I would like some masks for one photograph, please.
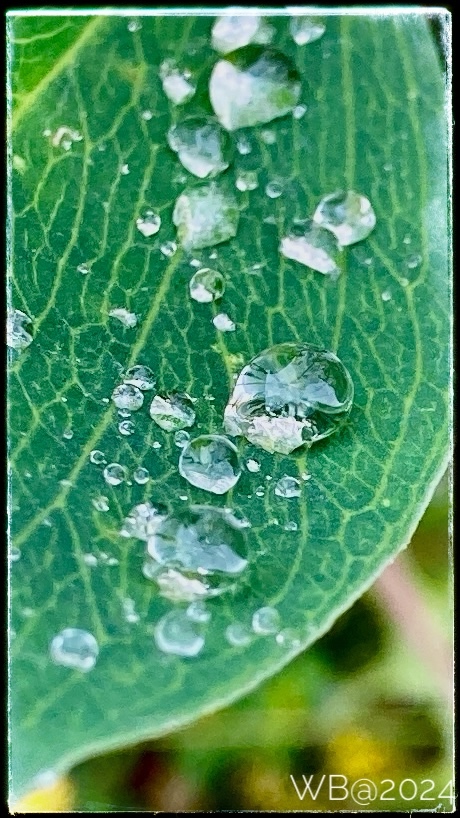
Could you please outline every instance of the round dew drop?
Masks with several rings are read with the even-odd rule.
[[[135,431],[135,424],[130,420],[124,420],[119,423],[118,428],[119,432],[124,436],[131,436]]]
[[[126,471],[124,467],[117,463],[112,463],[107,465],[103,473],[105,481],[110,485],[115,486],[120,484],[126,480]]]
[[[276,495],[285,498],[293,498],[301,496],[301,486],[299,480],[289,475],[285,475],[277,481],[274,490]]]
[[[90,452],[89,460],[90,459],[91,464],[99,465],[104,464],[106,461],[105,456],[103,452],[99,450],[94,450]]]
[[[313,216],[313,221],[318,225],[332,232],[336,237],[341,247],[353,244],[366,238],[374,228],[376,223],[376,217],[370,202],[366,197],[353,191],[344,191],[340,190],[327,195],[322,198]]]
[[[220,272],[207,268],[201,268],[193,275],[189,283],[189,289],[191,298],[200,303],[209,303],[219,299],[223,296],[225,289],[225,280],[223,276]]]
[[[50,645],[50,654],[54,663],[79,670],[85,672],[92,670],[95,665],[99,652],[98,643],[92,634],[87,631],[76,628],[66,628],[53,638]]]
[[[178,656],[191,658],[198,655],[204,646],[205,642],[204,636],[199,631],[199,624],[194,622],[188,618],[185,612],[181,610],[172,610],[160,619],[155,628],[154,635],[156,644],[160,651]]]
[[[322,21],[316,17],[298,16],[291,17],[290,26],[290,32],[296,45],[302,46],[320,39],[325,33],[326,27]]]
[[[239,219],[239,207],[233,192],[229,186],[224,184],[213,181],[206,184],[202,184],[185,190],[176,201],[173,213],[173,222],[176,226],[178,240],[187,251],[209,247],[228,240],[236,235]]]
[[[254,614],[252,620],[252,627],[255,633],[262,635],[269,635],[277,633],[279,630],[281,621],[279,613],[274,607],[266,606],[257,610]]]
[[[142,213],[138,219],[137,217],[136,224],[137,228],[146,239],[158,233],[161,226],[161,217],[157,214],[150,208],[146,208]]]
[[[188,482],[197,487],[216,494],[224,494],[236,485],[241,475],[241,466],[237,448],[227,438],[217,435],[202,435],[190,441],[182,450],[179,461],[179,472]]]
[[[241,647],[248,645],[252,640],[252,635],[250,630],[245,624],[238,622],[230,624],[226,629],[225,634],[225,638],[232,646]]]
[[[211,613],[206,606],[205,602],[200,600],[193,601],[187,608],[186,613],[187,617],[195,622],[205,623],[210,621],[211,617]]]
[[[178,431],[193,426],[196,417],[192,402],[188,396],[178,393],[174,393],[164,398],[159,395],[155,396],[150,406],[150,415],[157,425],[166,431]]]
[[[124,383],[131,385],[142,391],[146,391],[153,390],[156,384],[156,379],[152,370],[148,367],[144,365],[136,365],[131,367],[127,370],[123,379]]]
[[[133,474],[133,478],[136,483],[140,485],[146,484],[149,481],[150,477],[149,473],[147,469],[143,467],[138,467]]]
[[[124,383],[115,388],[112,394],[112,400],[117,408],[122,410],[126,410],[130,412],[139,410],[143,406],[144,397],[141,391],[135,386]]]
[[[170,128],[167,134],[168,145],[176,153],[182,165],[192,174],[202,179],[214,177],[226,170],[232,161],[233,151],[229,135],[218,122],[209,117],[189,117]]]
[[[7,346],[14,349],[22,350],[29,346],[33,341],[33,337],[30,332],[31,319],[22,311],[15,309],[9,309],[7,315]]]
[[[340,273],[340,269],[337,263],[339,256],[339,248],[336,240],[329,231],[317,225],[311,219],[293,223],[288,234],[281,239],[280,252],[284,257],[298,262],[318,272],[336,279]]]
[[[180,430],[175,433],[174,438],[175,445],[179,448],[183,448],[190,440],[190,434],[184,430]]]

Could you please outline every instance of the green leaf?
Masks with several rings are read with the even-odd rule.
[[[185,58],[198,79],[197,93],[184,109],[188,113],[208,112],[207,81],[216,56],[209,47],[212,17],[145,16],[138,32],[128,32],[126,17],[92,17],[78,28],[78,36],[25,97],[13,116],[9,286],[13,306],[33,317],[34,342],[19,355],[9,350],[9,427],[12,542],[22,551],[11,570],[11,696],[12,790],[15,797],[36,784],[38,772],[64,769],[88,755],[170,731],[245,694],[324,633],[407,543],[446,464],[449,447],[449,309],[447,134],[444,78],[425,18],[421,15],[355,16],[328,15],[324,38],[300,49],[291,42],[286,18],[276,17],[276,46],[295,60],[303,82],[304,117],[279,119],[268,127],[276,141],[268,143],[262,127],[251,130],[252,154],[235,158],[235,166],[259,170],[259,189],[240,195],[241,216],[237,237],[217,248],[217,260],[209,262],[209,251],[197,253],[199,260],[223,270],[228,285],[220,307],[237,323],[235,333],[216,332],[210,306],[189,300],[190,259],[180,251],[165,259],[158,245],[175,237],[171,216],[174,202],[184,187],[177,158],[167,147],[164,133],[180,111],[171,107],[161,89],[157,66],[167,57]],[[198,398],[196,432],[219,432],[234,373],[258,351],[284,340],[308,341],[338,352],[355,383],[355,404],[345,429],[304,454],[283,458],[240,444],[245,457],[261,462],[260,474],[244,473],[233,493],[220,498],[187,485],[177,472],[179,449],[148,417],[148,404],[135,416],[136,434],[122,438],[115,408],[107,400],[127,364],[145,363],[157,373],[159,391],[178,389]],[[252,555],[248,577],[233,598],[214,600],[205,649],[195,660],[161,655],[153,643],[152,626],[171,606],[142,575],[143,543],[118,537],[122,518],[144,498],[180,507],[184,493],[194,502],[230,506],[252,523],[246,531]],[[337,282],[278,256],[278,242],[291,218],[310,215],[323,194],[345,186],[370,197],[378,222],[369,239],[342,252],[342,273]],[[258,638],[242,649],[227,645],[223,631],[232,620],[247,622],[262,603],[278,607],[283,625],[299,634],[299,647],[280,646],[273,638]],[[53,635],[69,625],[92,631],[101,650],[96,667],[87,675],[51,663],[48,650]],[[88,455],[96,447],[131,471],[143,464],[152,475],[149,484],[108,486]],[[310,472],[300,499],[284,500],[273,493],[274,482],[285,473],[293,475]],[[144,239],[134,225],[140,209],[148,204],[162,215],[159,235]],[[67,151],[54,147],[42,131],[62,126],[78,130],[83,137]],[[140,316],[136,328],[125,328],[107,312],[121,306]],[[88,566],[82,555],[104,552],[118,559],[118,565]],[[130,625],[123,616],[122,599],[133,598],[141,621]],[[263,192],[269,179],[284,178],[284,195],[272,200]],[[23,88],[20,52],[13,49],[12,78]],[[110,511],[97,512],[91,501],[101,493],[109,497]],[[10,17],[11,37],[22,37],[22,18]],[[274,478],[261,498],[254,493],[266,474]],[[29,22],[28,37],[43,30],[40,16]],[[78,23],[72,17],[58,17],[67,32]],[[91,266],[88,276],[76,271],[83,262]],[[298,523],[297,532],[283,529],[289,520]]]

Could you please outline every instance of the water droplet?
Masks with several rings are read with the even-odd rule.
[[[191,402],[188,396],[177,393],[173,393],[164,398],[159,395],[155,396],[150,406],[150,415],[157,425],[167,431],[175,431],[190,427],[194,424],[196,415]]]
[[[274,607],[266,606],[257,610],[252,617],[252,627],[254,632],[260,635],[269,635],[277,633],[279,631],[281,619],[278,611]]]
[[[287,343],[274,346],[256,356],[241,371],[224,414],[224,428],[230,435],[243,435],[251,442],[272,453],[277,452],[288,454],[304,443],[311,444],[328,436],[338,429],[349,415],[353,400],[353,385],[350,375],[340,360],[332,353],[310,344]]]
[[[293,16],[290,21],[290,32],[296,45],[301,46],[315,41],[319,39],[324,35],[326,28],[324,24],[316,17],[300,16]]]
[[[100,495],[92,500],[93,505],[96,510],[101,512],[105,512],[109,510],[109,501],[106,496]]]
[[[293,110],[293,118],[297,120],[301,119],[303,117],[307,110],[307,106],[302,104],[301,105],[297,105]]]
[[[146,468],[142,467],[138,467],[133,474],[133,479],[137,484],[142,485],[148,482],[150,478],[149,472]]]
[[[235,183],[235,185],[239,191],[251,191],[257,189],[259,184],[258,179],[258,175],[256,171],[248,170],[239,170]]]
[[[275,131],[269,129],[265,129],[260,132],[260,138],[264,144],[271,145],[276,143],[276,135]]]
[[[406,234],[403,239],[403,243],[406,244],[410,244],[412,240],[410,235],[408,234]]]
[[[385,172],[389,172],[393,171],[394,167],[392,163],[388,162],[383,165],[383,169]]]
[[[123,383],[115,388],[111,396],[115,406],[119,409],[126,410],[130,412],[139,410],[143,404],[144,398],[141,390],[130,384]]]
[[[240,478],[241,468],[237,448],[226,438],[219,435],[201,435],[188,443],[182,450],[179,460],[179,473],[193,485],[216,494],[224,494],[234,486]]]
[[[212,105],[218,119],[225,128],[230,131],[269,122],[292,111],[298,101],[301,87],[299,75],[289,58],[277,51],[267,50],[260,46],[249,46],[238,50],[215,64],[210,78],[209,91]]]
[[[287,531],[297,531],[298,529],[298,524],[294,521],[288,521],[284,526],[284,530]]]
[[[52,639],[50,646],[50,654],[53,661],[57,664],[76,669],[85,672],[92,670],[95,665],[99,652],[98,644],[94,636],[87,631],[77,628],[66,628]]]
[[[414,269],[421,265],[422,260],[422,256],[419,254],[416,254],[409,256],[406,263],[409,269]]]
[[[242,647],[248,645],[252,640],[252,635],[250,630],[247,626],[240,622],[233,622],[225,629],[225,638],[230,644],[236,647]]]
[[[29,346],[33,342],[33,337],[25,327],[30,327],[33,321],[23,312],[16,309],[9,309],[7,315],[7,344],[10,348],[22,350]]]
[[[193,275],[189,283],[190,297],[196,301],[202,303],[208,303],[221,298],[225,290],[225,280],[222,274],[218,271],[207,268],[202,268]]]
[[[126,418],[130,418],[131,416],[131,411],[128,409],[118,409],[118,413],[119,417]]]
[[[220,313],[213,318],[213,323],[216,328],[220,331],[224,332],[228,332],[235,331],[236,327],[235,323],[232,321],[226,313]]]
[[[301,478],[303,481],[307,481],[311,479],[311,474],[310,474],[306,472],[302,472],[301,474]]]
[[[63,435],[62,435],[64,439],[69,440],[73,438],[73,431],[70,429],[66,429],[63,433]]]
[[[119,423],[118,429],[121,435],[127,436],[131,436],[135,431],[135,424],[130,420],[124,420]]]
[[[385,302],[389,301],[392,299],[392,295],[390,291],[388,290],[386,290],[381,293],[381,299]]]
[[[159,620],[155,627],[154,636],[157,647],[163,652],[185,657],[193,657],[199,654],[205,643],[204,636],[197,630],[199,623],[194,623],[189,619],[184,611],[173,610],[168,613]]]
[[[91,567],[97,567],[98,563],[98,559],[97,558],[94,554],[90,553],[85,553],[82,557],[83,562],[87,565]]]
[[[156,449],[160,449],[162,446],[162,444],[158,441],[154,441],[152,444],[152,448]]]
[[[149,502],[136,505],[125,519],[119,535],[128,538],[135,538],[147,541],[153,535],[160,524],[165,518],[165,509],[160,506],[155,507]]]
[[[136,32],[142,28],[142,24],[137,20],[130,20],[127,26],[128,31],[132,33]]]
[[[122,601],[122,606],[125,620],[129,623],[135,624],[135,623],[139,622],[140,618],[139,614],[135,611],[135,601],[130,598],[124,598]]]
[[[147,238],[158,233],[161,226],[161,217],[157,214],[150,208],[146,208],[142,213],[138,219],[137,217],[136,223],[137,229],[141,232],[143,236]]]
[[[244,134],[239,134],[236,139],[236,146],[237,150],[240,155],[249,155],[252,151],[252,146],[250,141],[248,137]]]
[[[172,257],[175,253],[177,249],[177,244],[173,241],[165,241],[160,247],[160,252],[166,257]]]
[[[277,634],[275,638],[277,643],[281,646],[290,649],[294,649],[300,647],[301,642],[299,637],[295,630],[287,628]]]
[[[196,89],[196,84],[191,75],[190,70],[179,67],[175,60],[171,59],[167,59],[160,65],[160,76],[164,92],[170,101],[175,105],[179,105],[188,101],[194,96]]]
[[[268,197],[273,199],[278,197],[282,195],[283,191],[283,185],[279,182],[275,180],[268,182],[265,188],[265,192]]]
[[[388,499],[390,498],[384,498],[382,501],[382,505],[385,507],[390,507],[391,503],[392,502]]]
[[[260,463],[257,461],[253,459],[249,459],[246,463],[246,467],[250,472],[255,473],[259,472],[260,470]]]
[[[141,117],[146,121],[150,121],[153,117],[153,112],[149,110],[146,110],[142,112]]]
[[[87,275],[90,271],[90,265],[86,263],[81,264],[77,266],[77,271],[84,275]]]
[[[344,191],[340,190],[323,197],[318,206],[313,216],[314,222],[332,232],[342,247],[358,242],[366,238],[376,225],[376,217],[370,202],[366,197],[353,191]]]
[[[276,495],[285,498],[293,498],[301,496],[301,489],[299,480],[289,475],[285,475],[277,481],[274,491]]]
[[[243,531],[239,525],[235,525],[233,518],[218,508],[204,506],[192,506],[177,511],[164,519],[148,542],[148,554],[165,568],[178,572],[184,579],[183,587],[192,595],[188,598],[210,597],[222,594],[232,589],[247,565],[247,544]],[[195,581],[196,587],[187,586],[184,580]]]
[[[115,486],[120,484],[126,480],[126,471],[124,467],[117,463],[111,463],[105,467],[103,474],[106,482],[110,485]]]
[[[265,487],[262,485],[261,485],[257,487],[255,491],[255,495],[258,497],[264,497],[265,495]]]
[[[123,164],[120,169],[120,173],[123,175],[127,175],[130,173],[129,166],[128,164]]]
[[[178,156],[181,163],[189,172],[202,179],[214,177],[228,168],[232,159],[232,146],[228,133],[213,118],[196,116],[187,118],[175,125],[171,126],[167,134],[168,145]]]
[[[190,437],[189,433],[183,430],[180,430],[175,433],[174,438],[175,445],[179,447],[179,448],[183,448],[189,441]]]
[[[16,154],[14,154],[12,158],[12,163],[13,169],[17,170],[19,173],[23,174],[25,171],[27,167],[27,163],[26,162],[23,158]]]
[[[66,151],[70,150],[74,142],[78,142],[83,139],[82,135],[78,131],[67,126],[60,126],[51,137],[51,143],[53,147],[60,148]]]
[[[225,15],[217,19],[212,28],[212,47],[217,51],[223,54],[227,54],[251,43],[266,44],[270,43],[274,34],[274,28],[262,17],[255,15],[248,16],[230,15]]]
[[[176,201],[173,214],[173,221],[177,228],[177,235],[180,242],[186,250],[199,249],[217,244],[226,241],[236,235],[239,218],[239,210],[237,202],[233,194],[228,187],[220,186],[216,181],[187,189],[181,194]]]
[[[124,383],[131,385],[142,391],[148,391],[154,389],[156,383],[156,379],[154,373],[148,366],[138,364],[131,367],[127,370],[123,378]]]
[[[16,562],[20,559],[21,555],[21,553],[20,549],[15,546],[11,546],[9,550],[9,560],[12,562]]]
[[[186,611],[186,614],[192,621],[205,623],[210,621],[211,617],[211,613],[206,606],[205,602],[200,600],[196,600],[189,605]]]
[[[98,450],[94,450],[90,452],[89,460],[90,459],[91,464],[100,465],[106,463],[105,455],[102,451]]]
[[[410,282],[408,281],[410,280],[405,277],[402,277],[400,280],[401,286],[405,288],[406,287],[408,286]]]
[[[130,312],[124,308],[116,308],[109,311],[109,316],[115,318],[121,322],[125,326],[129,328],[135,327],[137,323],[137,317],[135,313]]]
[[[320,273],[336,278],[340,273],[340,269],[337,264],[338,252],[337,242],[327,230],[317,226],[310,220],[293,224],[289,234],[281,239],[280,251],[283,256],[298,262]]]

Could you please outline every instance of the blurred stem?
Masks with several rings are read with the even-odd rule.
[[[400,556],[396,561],[386,568],[373,586],[375,595],[411,650],[418,655],[430,674],[435,679],[442,694],[451,708],[453,701],[453,654],[446,636],[435,623],[423,596],[415,581],[406,557]]]

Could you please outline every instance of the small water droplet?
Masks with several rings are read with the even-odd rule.
[[[167,241],[160,245],[160,252],[166,257],[172,257],[175,253],[177,249],[177,244],[173,241]]]
[[[226,313],[220,313],[213,318],[213,323],[216,328],[220,331],[225,332],[230,332],[235,331],[236,327],[235,323],[232,321]]]
[[[217,300],[223,296],[225,289],[225,279],[221,273],[212,269],[204,267],[196,272],[192,277],[189,283],[189,289],[191,298],[200,303],[208,303]]]
[[[274,491],[276,495],[285,498],[292,498],[301,496],[300,481],[289,475],[285,475],[277,481]]]
[[[340,190],[327,195],[322,198],[313,216],[314,222],[333,233],[342,247],[358,242],[366,238],[376,225],[376,217],[370,201],[364,196],[353,191],[344,191]]]
[[[146,468],[142,467],[138,467],[133,474],[133,479],[137,484],[142,485],[148,482],[150,478],[149,472]]]
[[[309,445],[330,435],[348,418],[353,400],[353,385],[350,375],[340,360],[332,353],[310,344],[285,343],[277,345],[257,355],[241,371],[224,414],[224,428],[229,435],[243,435],[251,442],[272,453],[277,452],[288,454],[305,443]]]
[[[309,219],[292,225],[288,235],[282,238],[279,249],[284,257],[298,262],[324,275],[330,275],[334,280],[340,273],[340,269],[337,264],[339,250],[335,238],[326,230],[316,225]]]
[[[130,420],[124,420],[119,423],[118,429],[121,435],[127,436],[131,436],[135,431],[135,424]]]
[[[406,234],[403,239],[403,243],[406,244],[410,244],[412,240],[410,235],[408,234]]]
[[[162,444],[158,441],[154,441],[152,444],[152,448],[157,449],[158,449],[162,448]]]
[[[316,17],[300,16],[293,16],[290,21],[290,33],[297,46],[302,46],[320,39],[325,33],[326,27],[322,21]]]
[[[87,631],[77,628],[66,628],[52,639],[50,646],[50,654],[53,661],[57,664],[76,669],[85,672],[92,670],[96,663],[99,652],[98,644],[94,636]]]
[[[127,175],[130,173],[129,166],[128,164],[123,164],[120,169],[120,173],[123,175]]]
[[[124,418],[130,418],[131,416],[131,411],[128,409],[118,409],[118,411],[117,413],[119,417]]]
[[[221,173],[229,167],[233,151],[229,135],[218,122],[209,117],[200,117],[196,116],[187,118],[175,125],[171,126],[167,134],[168,145],[176,153],[182,165],[192,174],[202,179],[211,178]]]
[[[202,435],[190,441],[182,450],[179,459],[179,473],[193,485],[216,494],[224,494],[238,482],[241,474],[241,467],[237,448],[226,438],[219,435]]]
[[[155,396],[150,406],[150,415],[157,425],[161,428],[167,431],[176,431],[193,426],[196,415],[189,397],[187,395],[178,393],[173,393],[165,397],[158,395]]]
[[[12,562],[16,562],[20,559],[21,555],[21,553],[20,549],[15,546],[11,546],[9,550],[9,560]]]
[[[298,101],[300,93],[300,78],[291,60],[280,52],[258,46],[250,46],[239,49],[224,59],[219,60],[214,66],[209,83],[209,92],[212,105],[218,119],[227,130],[232,131],[242,128],[267,123],[292,111]]]
[[[137,229],[141,232],[143,236],[147,238],[158,233],[161,226],[161,217],[150,208],[146,208],[137,219],[136,222]]]
[[[174,438],[175,445],[182,449],[189,441],[190,439],[190,434],[184,430],[180,430],[175,433]]]
[[[181,105],[188,101],[194,96],[196,89],[196,84],[191,75],[191,73],[188,69],[180,67],[175,60],[171,59],[164,60],[160,67],[160,76],[162,83],[164,93],[174,105]]]
[[[301,105],[297,105],[293,110],[293,118],[297,120],[301,119],[305,114],[307,110],[307,106],[302,104]]]
[[[152,370],[147,366],[138,364],[131,367],[127,370],[123,378],[124,383],[129,384],[143,391],[153,390],[156,384],[156,379]]]
[[[165,517],[165,509],[160,506],[154,506],[149,502],[136,505],[125,519],[119,535],[128,538],[135,538],[147,541],[153,535],[157,528]]]
[[[122,410],[126,410],[130,412],[139,410],[143,404],[144,398],[141,390],[131,384],[123,383],[115,388],[112,394],[112,400],[117,408]]]
[[[266,606],[256,610],[252,618],[252,627],[254,632],[260,635],[269,635],[277,633],[279,630],[281,621],[279,613],[274,607]]]
[[[136,32],[142,28],[142,24],[137,20],[131,20],[130,22],[129,20],[127,27],[128,31],[132,33]]]
[[[86,263],[81,264],[77,266],[77,271],[81,273],[83,275],[87,275],[90,271],[90,265]]]
[[[301,642],[299,637],[295,630],[288,628],[279,632],[275,637],[276,641],[279,645],[288,649],[294,649],[300,647]]]
[[[239,191],[251,191],[257,189],[259,184],[257,171],[247,170],[239,170],[235,183],[235,185]]]
[[[64,439],[69,440],[73,438],[73,433],[72,429],[66,429],[63,433],[63,435],[62,435]]]
[[[97,465],[105,464],[106,462],[105,455],[102,451],[98,450],[92,450],[89,457],[91,463]]]
[[[153,117],[153,112],[149,110],[144,110],[141,115],[142,119],[143,119],[146,121],[150,121]]]
[[[10,348],[22,350],[29,346],[33,342],[33,337],[30,332],[30,328],[32,324],[31,318],[21,311],[16,309],[9,309],[7,313],[7,344]]]
[[[307,481],[311,479],[311,474],[310,474],[306,472],[302,472],[301,474],[301,478],[303,481]]]
[[[136,326],[137,322],[137,318],[136,314],[129,311],[124,308],[116,308],[109,311],[109,316],[115,318],[121,322],[124,326],[128,328],[132,328]]]
[[[189,605],[186,611],[186,614],[192,621],[205,623],[210,621],[211,617],[211,613],[206,606],[205,602],[200,600],[196,600]]]
[[[261,485],[257,487],[255,491],[255,495],[258,497],[264,497],[265,495],[265,487],[262,485]]]
[[[252,635],[250,630],[247,626],[240,622],[233,622],[225,629],[225,638],[232,646],[241,647],[248,645],[252,640]]]
[[[97,567],[98,563],[98,559],[97,558],[94,554],[90,553],[85,553],[82,557],[83,562],[87,565],[91,567]]]
[[[296,522],[294,521],[288,521],[284,526],[284,530],[287,531],[296,531],[298,530],[298,526]]]
[[[392,295],[390,291],[388,290],[386,290],[381,293],[381,299],[385,302],[389,301],[392,299]]]
[[[265,192],[268,197],[272,199],[277,198],[281,196],[283,192],[283,186],[281,182],[273,180],[268,183],[265,188]]]
[[[177,228],[178,240],[186,250],[200,249],[226,241],[236,235],[239,219],[239,209],[236,199],[229,187],[214,182],[187,189],[180,195],[176,201],[173,213],[173,221]]]
[[[260,132],[260,136],[261,140],[264,144],[271,145],[276,143],[276,135],[275,131],[269,129],[265,129]]]
[[[117,463],[111,463],[105,467],[103,474],[106,482],[110,485],[115,486],[120,484],[126,480],[126,472],[125,468],[121,465]]]
[[[250,141],[248,137],[244,134],[239,134],[236,139],[236,146],[237,150],[240,155],[249,155],[252,151],[252,146]]]
[[[385,507],[390,507],[391,503],[389,499],[390,498],[384,498],[382,501],[382,505]]]
[[[414,254],[410,256],[409,256],[406,263],[409,269],[414,269],[421,265],[422,260],[422,256],[419,254]]]
[[[253,459],[249,459],[246,463],[246,467],[250,472],[255,473],[259,472],[260,470],[260,463],[257,461]]]
[[[405,277],[402,277],[400,280],[401,286],[405,288],[406,287],[408,286],[410,282],[408,281],[410,280]]]
[[[76,130],[67,126],[61,126],[55,131],[54,135],[51,135],[51,143],[53,147],[61,148],[66,151],[70,150],[74,142],[78,142],[83,139],[82,135]]]
[[[105,512],[109,510],[109,499],[105,496],[101,495],[92,499],[92,503],[95,509],[101,512]]]
[[[139,614],[135,611],[135,601],[130,598],[124,598],[122,601],[122,606],[125,620],[129,623],[134,624],[139,622],[140,618]]]
[[[163,652],[176,655],[183,657],[193,657],[198,655],[204,646],[205,642],[204,636],[198,631],[199,623],[194,623],[189,619],[184,611],[174,610],[168,613],[159,620],[155,627],[154,636],[157,647]]]
[[[272,40],[275,31],[272,25],[267,22],[263,17],[256,15],[245,16],[235,15],[226,15],[218,18],[214,24],[212,30],[212,47],[222,54],[227,54],[235,50],[252,43],[267,44]]]

